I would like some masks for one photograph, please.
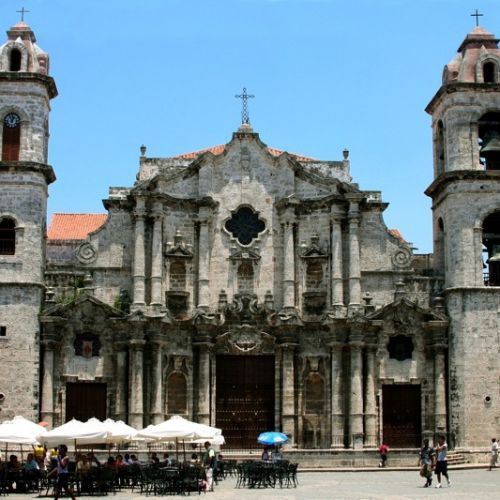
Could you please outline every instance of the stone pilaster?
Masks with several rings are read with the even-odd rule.
[[[142,308],[145,304],[145,217],[146,213],[145,208],[145,199],[138,198],[136,201],[136,209],[134,210],[135,224],[134,251],[133,276],[133,284],[134,288],[133,305],[136,308]]]
[[[362,342],[358,340],[352,339],[349,344],[350,350],[350,389],[349,396],[350,402],[349,406],[350,410],[350,438],[355,449],[363,446],[363,413],[362,372]]]
[[[331,294],[331,299],[332,309],[335,311],[344,309],[343,280],[343,264],[342,241],[341,219],[339,215],[332,215],[331,222]]]
[[[294,247],[293,226],[295,221],[295,217],[291,211],[291,209],[288,209],[282,223],[283,233],[283,308],[286,308],[290,309],[295,307],[295,254]]]
[[[41,402],[41,416],[42,420],[48,423],[50,428],[54,426],[54,382],[53,378],[54,370],[54,358],[55,350],[58,344],[55,335],[45,333],[42,335],[43,357],[42,393]]]
[[[150,412],[151,420],[154,425],[161,423],[164,419],[162,400],[163,391],[162,374],[163,341],[155,336],[150,339],[151,343],[152,358],[151,369],[151,389]]]
[[[197,306],[200,308],[208,308],[210,304],[210,284],[209,277],[210,255],[210,234],[209,232],[211,216],[211,211],[206,207],[201,207],[198,221],[199,225],[198,252],[198,302]]]
[[[139,429],[143,427],[143,366],[144,358],[143,354],[145,342],[142,335],[135,335],[130,341],[130,361],[129,365],[130,369],[130,381],[129,385],[130,389],[129,408],[129,425]]]
[[[115,342],[115,379],[116,383],[115,394],[115,419],[125,421],[127,417],[127,408],[126,379],[127,375],[126,371],[127,349],[125,342]]]
[[[198,360],[198,390],[197,413],[197,422],[203,424],[210,425],[210,388],[211,384],[210,375],[210,352],[211,344],[207,342],[205,343],[199,343],[198,346],[199,353]]]
[[[441,344],[434,345],[434,406],[435,426],[435,434],[442,434],[446,432],[447,425],[446,424],[446,390],[445,379],[446,375],[445,368],[445,346]]]
[[[162,236],[163,216],[161,204],[155,204],[155,208],[152,214],[154,221],[153,228],[152,247],[151,270],[151,305],[157,307],[162,306],[164,302],[162,292]]]
[[[297,441],[296,430],[295,384],[295,366],[294,353],[296,345],[294,344],[284,344],[281,346],[282,354],[282,429],[284,433],[290,436],[290,445],[295,446]]]
[[[377,422],[376,395],[376,382],[375,363],[376,345],[372,344],[368,344],[366,351],[366,373],[365,396],[364,419],[364,428],[365,434],[364,447],[375,447],[378,441]]]
[[[343,375],[343,343],[339,342],[335,342],[331,344],[331,427],[332,431],[331,448],[344,448],[344,398]]]

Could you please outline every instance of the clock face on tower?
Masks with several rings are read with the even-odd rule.
[[[18,126],[20,123],[20,119],[18,115],[13,113],[10,113],[5,116],[4,121],[4,125],[5,125],[10,128],[14,128]]]

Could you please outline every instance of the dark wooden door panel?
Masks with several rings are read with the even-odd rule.
[[[383,440],[391,447],[419,447],[421,444],[421,389],[420,385],[383,385]]]
[[[222,429],[228,448],[255,448],[259,446],[256,440],[258,434],[266,430],[274,430],[274,400],[275,396],[274,377],[274,356],[244,356],[222,355],[217,357],[216,382],[216,426]]]
[[[85,421],[92,417],[102,420],[106,419],[106,410],[107,388],[106,383],[67,383],[66,388],[66,422],[74,418]]]

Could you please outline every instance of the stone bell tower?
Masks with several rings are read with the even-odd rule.
[[[28,25],[22,21],[7,31],[7,40],[0,48],[0,122],[1,126],[0,143],[0,274],[0,421],[20,413],[34,420],[38,418],[39,357],[40,353],[38,317],[44,294],[45,240],[48,185],[55,180],[54,172],[47,162],[48,124],[50,101],[58,93],[53,79],[49,75],[49,56],[37,45],[34,33]]]
[[[478,25],[466,36],[453,60],[444,67],[442,85],[425,110],[432,116],[434,159],[434,180],[425,193],[433,199],[434,265],[436,271],[444,277],[444,292],[448,314],[450,318],[448,371],[449,421],[450,438],[458,448],[487,446],[490,438],[497,435],[500,429],[500,372],[498,335],[500,324],[500,65],[499,39]]]

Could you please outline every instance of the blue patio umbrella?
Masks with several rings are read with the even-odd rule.
[[[284,443],[289,440],[288,436],[280,432],[268,431],[269,432],[264,432],[259,435],[257,439],[258,442],[265,445],[279,445]]]

